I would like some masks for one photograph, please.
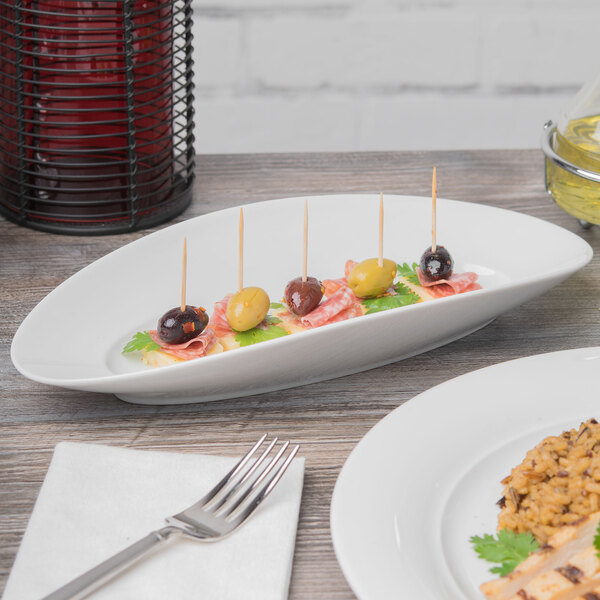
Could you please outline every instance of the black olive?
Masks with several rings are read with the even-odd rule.
[[[179,306],[168,311],[159,319],[157,327],[158,335],[164,342],[171,344],[182,344],[200,335],[207,325],[209,320],[207,313],[202,308],[198,308],[188,305],[183,312]]]
[[[307,277],[307,281],[303,281],[301,276],[289,281],[286,286],[284,294],[284,298],[290,312],[300,317],[306,315],[316,308],[323,296],[323,288],[321,282],[313,277]]]
[[[423,274],[432,281],[438,281],[441,279],[447,279],[453,274],[453,260],[451,256],[444,246],[437,245],[435,253],[430,246],[421,257],[419,266]]]

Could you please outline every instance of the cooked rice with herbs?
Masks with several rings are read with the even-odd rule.
[[[542,545],[561,527],[600,510],[600,424],[594,419],[590,419],[579,427],[555,436],[548,437],[527,453],[525,460],[513,469],[510,475],[501,481],[505,486],[503,496],[498,503],[501,509],[498,519],[498,529],[508,529],[515,532],[531,532]]]

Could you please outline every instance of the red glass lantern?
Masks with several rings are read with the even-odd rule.
[[[147,227],[166,220],[181,212],[190,201],[193,178],[192,38],[190,1],[166,2],[159,0],[18,0],[10,3],[0,0],[0,129],[3,141],[0,151],[0,211],[10,219],[35,228],[64,233],[112,233]]]

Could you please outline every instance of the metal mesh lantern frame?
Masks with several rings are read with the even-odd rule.
[[[21,225],[57,233],[82,234],[104,234],[131,231],[163,222],[182,212],[190,202],[194,175],[192,21],[191,0],[0,0],[0,213]]]

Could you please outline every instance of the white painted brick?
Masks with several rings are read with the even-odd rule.
[[[219,19],[195,17],[193,29],[194,39],[195,83],[198,88],[220,86],[234,86],[241,77],[241,22],[235,19]]]
[[[487,97],[436,95],[412,95],[387,99],[374,99],[365,101],[358,137],[357,150],[401,150],[527,148],[538,147],[543,125],[548,118],[556,118],[562,108],[572,100],[569,94]]]
[[[456,10],[469,9],[483,9],[490,8],[499,13],[510,11],[516,9],[522,12],[528,10],[532,10],[539,16],[550,13],[557,10],[564,10],[575,11],[582,8],[597,8],[598,4],[597,0],[503,0],[501,3],[496,0],[448,0]],[[400,4],[405,1],[409,2],[412,0],[391,0]],[[425,0],[435,2],[438,0]]]
[[[337,19],[284,17],[256,20],[249,25],[250,73],[264,86],[278,88],[285,87],[294,88],[330,86],[380,86],[384,87],[417,86],[467,86],[476,84],[478,73],[478,50],[477,21],[469,15],[457,16],[445,11],[437,11],[428,16],[409,13],[392,18],[384,17]]]
[[[396,17],[384,16],[350,20],[345,30],[343,54],[339,66],[331,79],[334,83],[358,86],[400,86],[404,85],[429,86],[467,86],[476,84],[478,77],[478,39],[476,19],[467,14],[457,15],[448,11],[434,11],[424,14],[407,13]]]
[[[268,8],[283,11],[296,10],[304,8],[316,8],[320,9],[324,8],[346,6],[350,6],[356,2],[356,0],[193,0],[194,7],[207,7],[221,10],[227,9],[251,10]]]
[[[522,14],[496,16],[486,23],[484,39],[484,83],[493,86],[526,86],[549,87],[577,86],[598,72],[598,29],[600,22],[600,4],[594,9],[571,11],[557,11],[553,14],[547,15],[538,11]]]
[[[343,27],[338,19],[300,18],[283,17],[256,20],[249,23],[248,34],[248,43],[250,76],[264,86],[296,88],[325,86],[330,83],[336,71],[340,67],[343,54]]]
[[[198,98],[195,103],[196,113],[196,150],[203,153],[260,152],[282,152],[319,150],[326,151],[348,150],[355,146],[356,105],[345,99],[330,98],[298,99],[281,98],[219,99]]]
[[[434,149],[516,147],[538,147],[542,123],[569,103],[579,84],[597,74],[595,38],[600,16],[600,0],[367,0],[195,0],[195,51],[197,96],[197,147],[200,152],[249,152],[260,151]]]

